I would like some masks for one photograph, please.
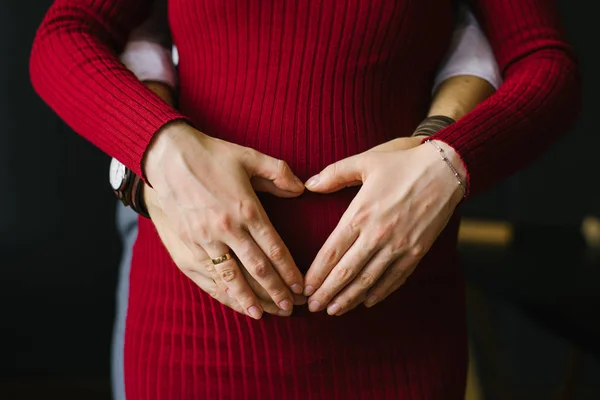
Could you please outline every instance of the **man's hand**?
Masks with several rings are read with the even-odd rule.
[[[237,300],[229,295],[227,287],[219,277],[207,254],[204,262],[198,263],[192,253],[177,236],[156,200],[156,194],[152,188],[145,186],[144,191],[144,198],[148,210],[159,236],[174,262],[181,271],[205,292],[224,305],[242,314],[247,315]],[[282,316],[289,316],[292,311],[286,311],[279,308],[271,299],[268,294],[242,266],[241,270],[244,277],[258,298],[264,311],[270,314]],[[302,305],[306,303],[306,297],[294,294],[294,305]]]
[[[146,187],[145,194],[147,208],[163,242],[177,266],[203,289],[228,306],[232,303],[222,295],[227,291],[237,302],[237,311],[241,305],[245,314],[259,319],[263,310],[271,314],[291,315],[293,305],[304,304],[305,298],[302,294],[302,277],[294,264],[289,252],[268,221],[253,191],[264,191],[279,197],[295,197],[301,194],[304,188],[285,163],[254,151],[209,137],[182,123],[177,123],[167,129],[171,132],[160,132],[152,143],[145,161],[147,172],[156,189],[163,187],[165,194],[160,201],[157,191]],[[211,222],[224,222],[223,217],[231,224],[238,220],[236,235],[229,235],[237,256],[243,260],[232,259],[218,265],[216,270],[205,247],[220,255],[228,251],[228,246],[216,240],[217,236],[227,233],[224,229],[216,230]],[[147,86],[169,104],[174,104],[171,90],[167,85],[156,82],[144,82]],[[212,146],[205,157],[201,157],[204,163],[200,176],[189,168],[198,162],[195,152],[205,150],[204,145]],[[232,195],[238,209],[227,209],[226,194]],[[252,211],[257,221],[243,220],[247,211]],[[173,172],[169,179],[162,179],[164,169]],[[233,161],[232,168],[223,167],[227,160]],[[185,142],[182,152],[177,150],[181,141]],[[170,218],[166,217],[165,204],[171,212]],[[173,165],[183,167],[174,172]],[[225,184],[225,177],[230,177],[231,182]],[[179,199],[174,203],[173,194]],[[186,156],[194,156],[186,162]]]

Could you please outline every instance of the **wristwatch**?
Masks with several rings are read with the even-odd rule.
[[[126,206],[131,208],[140,215],[146,218],[150,218],[148,211],[143,198],[143,194],[144,184],[143,180],[115,158],[112,158],[110,166],[109,177],[110,184],[118,200],[119,200]]]

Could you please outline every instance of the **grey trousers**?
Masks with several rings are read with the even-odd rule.
[[[123,248],[119,270],[116,297],[116,306],[113,333],[111,361],[111,373],[113,400],[125,400],[124,369],[124,351],[125,325],[127,313],[129,285],[129,277],[133,248],[137,235],[138,229],[137,225],[138,217],[136,213],[129,208],[124,206],[119,202],[117,206],[116,217],[117,228],[122,240]]]

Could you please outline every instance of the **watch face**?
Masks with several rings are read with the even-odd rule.
[[[115,190],[120,190],[125,180],[126,174],[126,167],[120,162],[114,158],[113,158],[110,165],[110,171],[109,178],[111,186]]]

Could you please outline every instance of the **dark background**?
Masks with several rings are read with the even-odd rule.
[[[107,377],[114,302],[114,288],[120,249],[113,222],[115,201],[108,187],[108,158],[67,128],[34,93],[29,82],[28,59],[34,33],[52,0],[0,1],[0,284],[0,381],[27,376],[88,377]],[[598,304],[600,276],[598,263],[581,264],[582,250],[578,230],[584,215],[600,216],[600,132],[596,130],[600,63],[597,56],[597,34],[590,34],[597,24],[587,2],[560,0],[567,33],[580,58],[584,84],[584,112],[574,128],[533,165],[490,191],[470,201],[463,209],[463,215],[474,218],[510,221],[523,233],[520,248],[529,245],[542,252],[559,252],[560,256],[541,258],[536,255],[515,262],[515,257],[497,256],[507,265],[481,267],[489,257],[471,256],[469,277],[500,298],[506,297],[565,337],[573,338],[584,347],[594,343],[596,315],[587,313],[592,304]],[[522,268],[528,268],[524,278],[516,279]]]

